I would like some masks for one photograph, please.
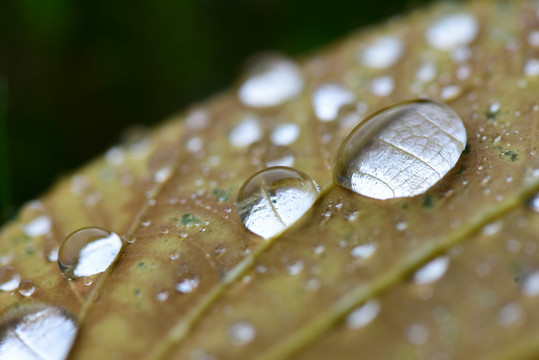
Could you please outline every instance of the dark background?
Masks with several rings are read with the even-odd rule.
[[[0,224],[14,215],[20,204],[43,193],[57,178],[83,164],[116,142],[123,129],[134,124],[152,125],[194,101],[201,100],[231,85],[243,61],[252,54],[267,49],[278,50],[293,56],[307,53],[345,35],[351,31],[418,6],[430,0],[357,0],[305,1],[283,0],[173,0],[139,1],[99,0],[87,1],[65,0],[3,0],[0,5]]]

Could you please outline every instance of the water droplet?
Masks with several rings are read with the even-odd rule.
[[[200,281],[199,276],[189,271],[184,271],[180,278],[176,284],[175,287],[177,291],[183,294],[191,293],[198,288]]]
[[[280,124],[275,127],[270,136],[272,143],[276,145],[289,145],[296,141],[300,133],[300,130],[297,124],[291,123],[287,123],[283,124]]]
[[[354,94],[340,85],[336,84],[324,84],[315,89],[312,95],[312,104],[315,115],[320,120],[326,122],[336,120],[340,108],[345,105],[353,102],[355,98]]]
[[[134,243],[136,240],[136,238],[134,234],[132,233],[127,233],[126,235],[122,236],[123,241],[130,244]]]
[[[429,335],[429,331],[428,330],[424,325],[420,324],[412,324],[407,328],[407,332],[406,335],[409,341],[414,345],[420,345],[425,344],[428,339]]]
[[[51,218],[45,215],[42,215],[37,217],[24,226],[23,230],[26,235],[30,237],[36,237],[44,235],[50,233],[52,225]]]
[[[424,284],[429,284],[435,282],[441,278],[445,273],[449,265],[449,258],[445,256],[441,256],[431,261],[414,273],[414,282],[421,285]]]
[[[337,184],[362,195],[378,199],[384,199],[413,196],[424,193],[437,182],[454,167],[466,145],[466,131],[460,117],[447,106],[427,100],[416,100],[395,105],[372,115],[353,130],[345,140],[338,151],[334,171],[334,180]]]
[[[372,80],[370,84],[370,89],[371,93],[375,95],[380,97],[384,97],[389,95],[393,92],[394,86],[394,79],[390,76],[382,76],[384,77],[379,77]]]
[[[350,329],[358,329],[364,327],[373,321],[379,313],[380,309],[380,303],[376,300],[370,300],[349,314],[346,320],[347,327]]]
[[[539,272],[535,272],[527,277],[522,284],[522,291],[526,296],[533,297],[539,295]]]
[[[536,194],[532,196],[528,202],[528,207],[532,210],[537,213],[539,213],[539,193],[536,193]]]
[[[119,146],[115,146],[111,148],[105,153],[105,159],[108,164],[112,166],[117,166],[121,165],[124,161],[124,153],[123,149]]]
[[[456,98],[461,94],[462,90],[461,86],[455,85],[448,85],[450,86],[446,86],[441,90],[440,94],[440,98],[445,101],[452,100]]]
[[[279,233],[291,225],[307,212],[316,200],[320,188],[308,175],[295,169],[284,167],[270,167],[254,174],[242,186],[237,197],[237,210],[241,220],[250,231],[267,239]]]
[[[539,74],[539,60],[537,59],[529,59],[524,66],[524,72],[526,76],[538,76]]]
[[[13,267],[9,266],[0,267],[0,291],[11,291],[17,289],[19,285],[21,279],[19,274]]]
[[[304,262],[300,260],[294,262],[286,267],[287,274],[293,276],[298,274],[303,270],[304,266]]]
[[[415,75],[416,79],[421,82],[425,83],[431,81],[436,77],[437,71],[436,65],[432,62],[424,62],[418,69]]]
[[[141,226],[146,227],[150,225],[151,223],[151,221],[147,214],[141,214],[139,217],[139,219]]]
[[[470,44],[476,37],[478,32],[479,26],[476,19],[472,14],[466,13],[458,13],[444,16],[430,24],[426,32],[426,40],[431,47],[441,50],[451,50],[460,46]]]
[[[383,36],[378,38],[365,49],[361,54],[360,61],[367,67],[378,69],[384,69],[393,66],[399,59],[403,53],[404,45],[402,41],[397,37],[387,35],[389,36]]]
[[[22,281],[21,281],[18,288],[19,292],[22,296],[28,297],[32,295],[33,294],[35,290],[35,286],[32,280],[24,280]]]
[[[93,279],[90,277],[84,277],[83,281],[85,286],[89,286],[93,284]]]
[[[269,148],[264,152],[263,157],[264,162],[267,167],[280,166],[284,166],[289,167],[293,165],[295,160],[292,152],[289,147],[281,146],[269,146]]]
[[[503,327],[509,327],[514,325],[521,319],[523,315],[523,311],[520,305],[516,303],[510,303],[504,306],[503,306],[498,315],[498,323]]]
[[[238,346],[242,346],[247,344],[253,341],[256,336],[256,330],[252,324],[248,322],[244,321],[239,321],[230,326],[228,330],[228,335],[230,342],[234,345]]]
[[[376,243],[368,243],[360,245],[359,245],[353,248],[350,252],[351,255],[355,258],[363,259],[367,259],[371,257],[376,251],[377,247]]]
[[[114,233],[95,227],[81,228],[69,235],[63,243],[59,251],[58,258],[58,262],[61,271],[64,277],[72,279],[89,276],[105,271],[114,261],[118,255],[122,246],[122,242],[119,236]]]
[[[160,226],[160,230],[161,234],[166,234],[170,231],[169,230],[168,226],[163,224],[163,225]]]
[[[66,309],[46,305],[39,303],[17,305],[4,313],[0,327],[0,359],[48,360],[62,360],[66,359],[74,341],[77,331],[76,322]]]
[[[233,146],[240,147],[246,147],[261,139],[262,137],[262,131],[259,124],[258,118],[253,115],[246,115],[243,119],[235,128],[230,131],[228,138],[230,142]]]
[[[169,296],[169,295],[168,291],[161,291],[156,294],[156,300],[162,302],[167,300]]]
[[[238,93],[239,99],[244,105],[257,108],[269,107],[279,105],[297,96],[302,92],[304,85],[304,80],[300,68],[291,60],[286,57],[275,55],[264,58],[247,71],[247,78],[239,88]]]

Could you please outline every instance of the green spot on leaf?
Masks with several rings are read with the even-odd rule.
[[[231,199],[231,188],[228,190],[223,189],[219,188],[217,188],[213,190],[213,195],[215,195],[218,201],[221,202],[225,202]]]

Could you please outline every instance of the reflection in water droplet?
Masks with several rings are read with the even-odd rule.
[[[293,165],[295,160],[292,152],[289,147],[281,146],[277,146],[269,146],[267,150],[263,153],[263,161],[267,167],[278,166],[285,166],[289,167]]]
[[[308,175],[295,169],[284,167],[271,167],[256,173],[243,184],[239,192],[237,200],[237,210],[241,220],[250,231],[267,239],[279,233],[299,219],[314,203],[318,195],[319,187]]]
[[[354,94],[340,85],[336,84],[325,84],[318,87],[312,94],[312,104],[315,115],[320,120],[325,122],[332,121],[336,119],[340,108],[345,105],[353,102],[355,98]]]
[[[35,289],[35,287],[34,283],[30,280],[24,280],[22,281],[21,281],[18,288],[21,295],[26,297],[30,296],[34,293]]]
[[[443,256],[435,259],[431,261],[414,273],[414,282],[417,284],[429,284],[434,282],[440,279],[445,273],[449,265],[449,257]]]
[[[378,38],[365,49],[361,54],[360,60],[365,66],[378,69],[388,68],[395,64],[399,59],[402,54],[404,48],[404,44],[399,38],[387,35],[389,36],[383,36]]]
[[[247,344],[254,340],[256,336],[256,330],[253,325],[248,322],[244,321],[240,321],[235,323],[229,327],[228,334],[230,342],[234,345],[238,346],[242,346]]]
[[[258,108],[276,106],[299,95],[302,91],[304,86],[304,80],[300,68],[291,60],[282,56],[273,55],[266,58],[256,64],[247,72],[247,78],[240,87],[238,91],[238,96],[240,100],[244,105]]]
[[[334,180],[337,184],[362,195],[378,199],[384,199],[414,196],[425,192],[450,171],[458,160],[466,144],[466,131],[460,118],[455,112],[445,105],[426,100],[416,100],[395,105],[372,115],[353,130],[344,141],[337,154],[334,172]]]
[[[59,251],[58,258],[58,262],[61,271],[64,277],[71,279],[93,275],[105,271],[114,261],[119,253],[123,243],[117,234],[95,227],[81,228],[69,235],[63,243]]]
[[[349,314],[346,320],[347,327],[351,329],[358,329],[363,327],[367,325],[373,321],[379,313],[380,309],[380,303],[376,300],[370,300]]]
[[[26,305],[20,305],[9,310],[3,315],[0,327],[0,359],[38,360],[62,360],[66,359],[75,338],[77,330],[75,321],[66,309],[36,303]]]
[[[476,37],[478,32],[479,26],[476,19],[472,14],[466,13],[458,13],[456,14],[447,15],[437,20],[429,26],[425,34],[427,42],[430,46],[440,50],[451,50],[460,46],[471,43]]]
[[[17,289],[19,285],[21,277],[18,273],[13,267],[9,266],[0,267],[0,291],[11,291]]]

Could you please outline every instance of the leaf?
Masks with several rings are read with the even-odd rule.
[[[466,3],[444,3],[360,32],[300,63],[307,84],[299,97],[280,106],[260,110],[243,107],[232,90],[173,118],[150,133],[136,136],[57,184],[46,196],[22,209],[17,219],[3,228],[0,239],[0,260],[34,283],[37,290],[27,299],[15,291],[0,292],[0,308],[36,300],[66,308],[78,318],[79,334],[69,358],[258,358],[356,358],[359,352],[373,358],[535,358],[539,353],[539,325],[536,296],[538,214],[526,206],[530,197],[539,190],[536,153],[539,78],[533,68],[536,41],[528,37],[539,24],[534,3],[527,1],[477,1]],[[342,120],[367,106],[370,112],[421,95],[446,102],[465,122],[469,145],[454,169],[424,195],[383,201],[370,199],[331,184],[334,154],[351,127]],[[317,203],[295,224],[280,235],[264,240],[244,229],[233,206],[240,185],[263,166],[272,150],[271,132],[278,124],[295,123],[301,128],[298,139],[287,148],[294,157],[294,167],[310,175],[323,189]],[[100,226],[135,241],[126,243],[117,261],[105,272],[90,279],[68,281],[62,277],[52,255],[68,234],[83,226]],[[474,14],[480,27],[472,45],[446,50],[425,42],[426,28],[445,14]],[[312,109],[311,95],[318,85],[338,82],[361,101],[356,110],[345,107],[337,121],[318,121]],[[357,61],[357,55],[380,36],[397,35],[405,44],[401,60],[386,68],[370,68]],[[259,122],[262,138],[249,146],[236,148],[229,141],[229,133],[246,117]],[[442,255],[446,265],[430,282],[412,281],[413,272]],[[176,284],[189,275],[199,279],[190,293],[178,293]],[[369,300],[370,307],[362,308],[364,324],[347,315]],[[394,85],[389,94],[382,94],[373,87],[381,79]],[[415,75],[427,66],[435,72],[433,77]],[[444,46],[463,34],[458,28]],[[371,256],[360,256],[363,245],[370,249]]]

